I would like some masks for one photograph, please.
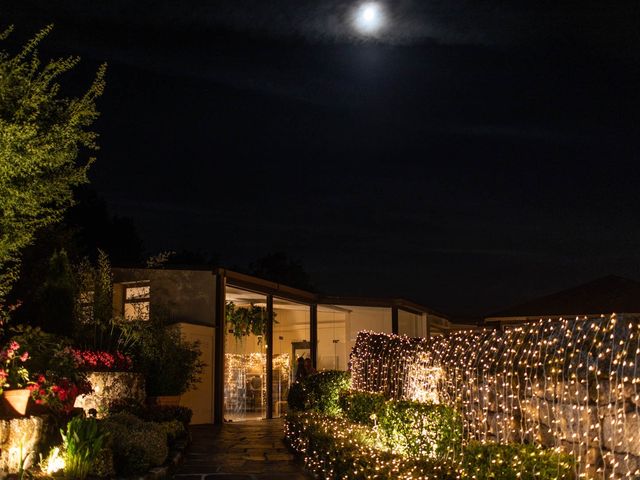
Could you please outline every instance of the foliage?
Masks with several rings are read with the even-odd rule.
[[[133,361],[129,356],[117,351],[113,353],[102,351],[83,350],[73,349],[72,353],[81,370],[88,371],[131,371],[133,367]]]
[[[377,418],[381,416],[385,409],[386,398],[381,394],[378,394],[354,391],[348,391],[341,394],[339,400],[339,404],[343,413],[350,421],[364,425],[372,426],[377,423]]]
[[[471,442],[465,449],[462,466],[463,480],[480,479],[523,480],[538,480],[569,479],[573,478],[573,458],[567,454],[558,453],[551,449],[545,449],[529,444],[484,444],[477,442]]]
[[[91,476],[104,477],[112,477],[116,474],[113,458],[113,451],[109,448],[103,448],[98,454],[93,463],[90,472],[89,472]]]
[[[303,381],[299,381],[291,384],[288,392],[287,397],[288,409],[291,411],[301,411],[306,410],[310,407],[307,404],[308,397],[304,385]]]
[[[0,351],[0,394],[4,389],[17,388],[22,388],[26,386],[29,380],[29,373],[24,364],[29,359],[29,353],[14,340],[13,340]]]
[[[187,432],[185,425],[180,421],[176,419],[170,421],[166,421],[158,423],[159,427],[164,431],[167,436],[167,440],[169,445],[173,445],[175,441],[186,436]]]
[[[159,423],[177,420],[182,423],[185,427],[190,423],[192,416],[192,410],[187,407],[170,405],[145,405],[134,399],[119,399],[111,403],[108,408],[109,414],[112,415],[122,412],[126,412],[134,415],[146,421],[150,421]]]
[[[137,353],[134,361],[146,378],[146,391],[148,396],[180,395],[194,387],[200,380],[204,364],[200,359],[200,349],[198,343],[185,340],[182,336],[177,326],[167,326],[161,321],[156,318],[146,322],[146,327],[142,331]]]
[[[64,449],[65,469],[65,478],[83,480],[88,474],[94,462],[100,453],[106,440],[107,434],[97,420],[90,418],[74,417],[67,425],[66,431],[61,431]]]
[[[54,251],[49,261],[47,275],[44,282],[37,291],[35,297],[34,319],[36,324],[44,328],[47,332],[67,336],[71,336],[74,330],[75,286],[75,281],[69,259],[65,250]]]
[[[322,371],[307,377],[298,382],[298,386],[292,385],[290,391],[288,399],[290,410],[312,410],[331,415],[338,415],[341,411],[339,402],[340,394],[346,391],[350,386],[350,376],[348,372],[333,370]]]
[[[435,480],[448,480],[456,478],[457,463],[442,459],[413,459],[385,450],[377,441],[370,428],[348,422],[341,418],[335,418],[313,412],[288,413],[285,422],[285,436],[287,441],[294,450],[303,455],[306,467],[321,478],[330,479],[350,479],[367,480],[372,478],[393,480],[400,479],[427,478]]]
[[[75,306],[75,312],[76,326],[74,335],[75,343],[87,349],[95,351],[120,352],[127,354],[132,353],[141,339],[146,322],[130,321],[124,319],[114,311],[113,300],[113,277],[111,265],[108,257],[105,252],[98,250],[98,262],[94,265],[86,258],[77,265],[75,274],[77,287]]]
[[[104,421],[105,428],[111,433],[111,440],[110,447],[113,453],[113,459],[117,475],[128,475],[137,474],[148,471],[150,468],[161,465],[166,460],[168,453],[167,433],[159,424],[152,422],[145,422],[131,414],[122,413],[110,416]]]
[[[31,383],[28,387],[31,392],[31,397],[37,405],[41,405],[45,406],[55,413],[63,415],[68,415],[73,411],[76,398],[80,395],[91,393],[93,387],[87,382],[77,384],[65,378],[54,381],[52,381],[43,375],[39,375],[35,382]]]
[[[227,302],[225,312],[226,322],[230,327],[235,338],[239,340],[252,334],[258,337],[259,343],[266,334],[268,319],[268,315],[266,308],[253,305],[249,307],[236,307],[233,302]],[[274,323],[275,321],[275,311],[274,314]]]
[[[78,65],[79,57],[69,57],[52,60],[42,66],[37,54],[37,47],[53,27],[47,27],[26,44],[20,52],[13,56],[4,51],[0,53],[0,162],[0,305],[18,277],[22,250],[33,242],[36,234],[42,228],[60,221],[64,212],[73,202],[73,187],[87,183],[87,173],[93,159],[79,160],[86,150],[95,150],[97,134],[89,129],[98,116],[95,103],[104,90],[105,65],[99,68],[94,82],[80,98],[64,98],[58,79]],[[7,31],[0,38],[7,38]]]
[[[414,458],[430,457],[441,458],[454,457],[460,453],[460,447],[462,440],[462,422],[458,413],[450,407],[439,404],[429,404],[407,401],[387,401],[379,418],[379,428],[384,442],[392,451]]]
[[[36,404],[46,406],[58,414],[66,414],[72,411],[75,398],[78,395],[91,392],[91,388],[85,373],[81,371],[70,346],[70,342],[67,338],[45,332],[37,327],[18,325],[11,328],[12,338],[29,350],[29,357],[25,364],[30,372],[34,383],[29,386]]]

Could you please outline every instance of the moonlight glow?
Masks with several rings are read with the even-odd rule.
[[[354,24],[356,28],[360,33],[369,35],[377,33],[384,26],[384,13],[379,3],[372,2],[361,4],[361,6],[356,10],[354,17]]]

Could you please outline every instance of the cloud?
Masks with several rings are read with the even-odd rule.
[[[603,48],[623,55],[637,50],[637,0],[620,0],[605,2],[598,0],[539,2],[516,0],[509,2],[494,0],[379,0],[388,13],[390,26],[377,40],[387,43],[409,44],[428,40],[448,44],[517,45],[525,44],[580,45],[591,48]],[[171,0],[114,0],[99,2],[79,2],[75,0],[63,0],[47,3],[34,0],[24,0],[8,7],[9,13],[21,12],[29,17],[76,19],[89,24],[108,22],[135,27],[198,29],[222,28],[280,36],[299,36],[312,41],[360,42],[364,39],[356,33],[350,18],[360,0],[184,0],[179,2]]]

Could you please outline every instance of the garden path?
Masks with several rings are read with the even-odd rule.
[[[313,478],[294,457],[283,442],[283,422],[279,419],[251,421],[226,424],[222,426],[200,425],[191,427],[192,442],[186,453],[183,463],[175,470],[174,480],[291,480],[307,480]]]

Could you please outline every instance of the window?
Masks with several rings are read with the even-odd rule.
[[[126,320],[149,320],[150,316],[150,286],[148,282],[142,283],[138,282],[134,284],[124,284],[124,302],[123,315]]]

